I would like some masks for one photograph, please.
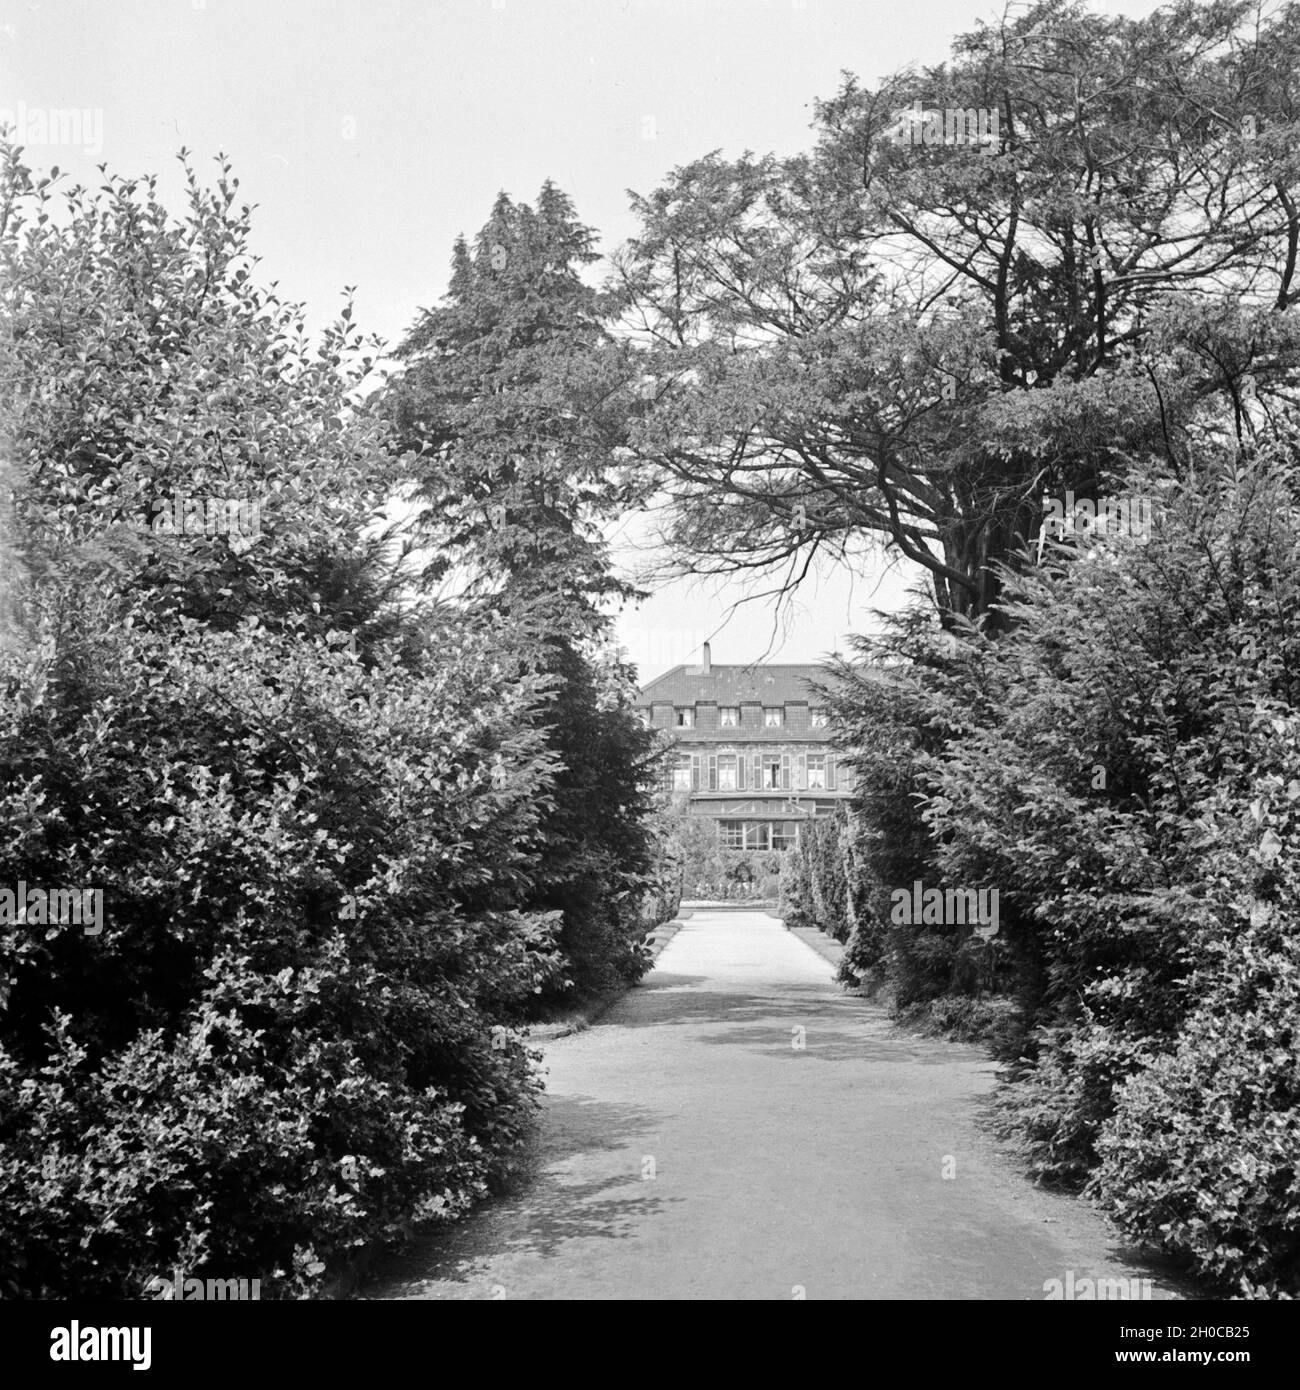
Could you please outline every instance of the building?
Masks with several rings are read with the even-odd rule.
[[[637,705],[646,724],[673,734],[678,752],[664,779],[667,789],[689,796],[691,813],[716,819],[724,847],[750,850],[788,849],[798,842],[800,824],[812,816],[829,813],[851,792],[849,773],[829,743],[828,717],[811,683],[828,672],[817,665],[713,666],[709,644],[705,642],[701,666],[678,666],[641,689]]]

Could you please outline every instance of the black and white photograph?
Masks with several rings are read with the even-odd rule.
[[[368,1344],[427,1358],[433,1337],[484,1349],[563,1335],[498,1308],[463,1330],[430,1304],[861,1302],[867,1343],[933,1374],[984,1359],[995,1368],[1269,1365],[1300,1291],[1300,2],[1263,0],[0,0],[0,1330],[17,1386],[132,1369],[181,1385],[200,1369],[329,1374]]]

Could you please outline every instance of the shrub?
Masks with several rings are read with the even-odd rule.
[[[1300,485],[1294,440],[1283,426],[1253,458],[1211,444],[1192,478],[1137,468],[1116,490],[1159,499],[1152,534],[1047,546],[1042,561],[1005,575],[1001,637],[967,630],[961,643],[936,643],[905,621],[865,667],[843,673],[836,708],[841,738],[853,746],[863,900],[910,881],[998,887],[1001,931],[989,949],[911,925],[878,929],[882,911],[859,912],[845,966],[885,980],[898,1005],[962,1036],[988,1030],[1001,1056],[1017,1060],[1003,1104],[1010,1129],[1027,1141],[1030,1169],[1044,1181],[1094,1190],[1134,1236],[1159,1242],[1234,1292],[1274,1296],[1296,1292],[1300,1194],[1293,1161],[1297,1146],[1297,842],[1300,766],[1295,744],[1300,662]]]
[[[1116,1094],[1115,1112],[1096,1144],[1101,1160],[1091,1187],[1131,1235],[1163,1246],[1240,1297],[1300,1296],[1300,1055],[1300,944],[1290,903],[1288,929],[1246,929],[1224,946],[1218,982],[1187,1021],[1176,1047],[1124,1082]]]
[[[360,1245],[396,1239],[419,1221],[456,1214],[510,1168],[523,1140],[538,1083],[525,1044],[508,1021],[560,969],[553,916],[521,914],[515,906],[541,851],[535,828],[553,770],[535,726],[539,690],[527,680],[508,681],[490,652],[448,632],[413,668],[382,652],[369,670],[339,642],[306,642],[250,624],[231,634],[189,624],[169,639],[132,624],[110,598],[55,589],[38,596],[34,645],[0,668],[0,819],[12,829],[0,848],[0,887],[60,885],[103,889],[102,932],[7,919],[0,927],[0,1238],[9,1252],[8,1294],[138,1296],[151,1278],[179,1264],[196,1277],[263,1277],[270,1292],[304,1292]]]
[[[553,692],[539,718],[557,766],[539,827],[547,846],[524,904],[531,910],[559,913],[559,942],[564,958],[564,973],[545,987],[537,1002],[544,1007],[563,997],[596,996],[634,983],[645,971],[646,907],[663,889],[665,868],[660,865],[661,840],[653,824],[653,798],[645,788],[647,769],[655,760],[655,735],[636,719],[630,702],[631,682],[627,668],[583,656],[572,644],[551,641],[537,660],[526,642],[519,646],[520,665],[541,672]]]
[[[954,946],[947,935],[921,926],[898,930],[890,920],[891,892],[916,882],[937,883],[930,833],[922,817],[921,795],[931,787],[925,754],[940,747],[951,722],[954,699],[945,696],[946,686],[958,684],[968,674],[969,658],[939,641],[933,624],[915,609],[887,619],[883,637],[856,639],[856,664],[841,663],[825,692],[840,743],[854,772],[854,788],[843,838],[848,848],[845,865],[848,931],[840,978],[846,984],[887,979],[901,1007],[938,995],[948,986]]]
[[[1013,1055],[1021,1037],[1021,1022],[1014,1002],[1006,998],[982,998],[971,996],[942,996],[934,1001],[925,1013],[924,1020],[928,1026],[945,1035],[961,1041],[985,1043],[996,1056]]]
[[[780,851],[745,851],[723,848],[716,820],[692,814],[686,801],[680,798],[666,812],[665,831],[681,866],[681,894],[690,899],[737,901],[779,898],[782,892],[782,874],[790,856]]]
[[[380,513],[408,472],[385,421],[357,397],[374,362],[347,306],[312,342],[303,311],[255,283],[248,217],[227,164],[210,191],[188,169],[188,215],[178,222],[157,202],[155,182],[110,176],[93,191],[34,176],[1,140],[4,405],[0,513],[0,893],[33,886],[103,892],[102,933],[0,912],[0,1241],[14,1256],[2,1277],[6,1293],[135,1295],[179,1263],[191,1277],[261,1277],[271,1293],[305,1293],[359,1248],[462,1210],[515,1163],[540,1083],[518,1024],[548,994],[634,979],[645,968],[643,903],[660,886],[640,788],[652,737],[634,723],[622,673],[591,655],[597,623],[558,639],[553,601],[570,590],[554,569],[536,585],[541,611],[418,602]],[[603,542],[559,521],[587,569],[568,577],[607,596]],[[229,525],[231,500],[248,504],[251,525]],[[457,488],[446,458],[425,472]],[[520,555],[535,557],[536,533],[523,525]]]
[[[802,825],[799,845],[789,852],[783,890],[787,920],[793,925],[815,927],[840,942],[847,940],[853,925],[853,891],[856,875],[851,844],[852,830],[842,810],[833,815],[807,820]]]
[[[1226,904],[1190,981],[1199,1003],[1183,1022],[1173,1046],[1159,1052],[1116,1090],[1114,1111],[1096,1142],[1101,1161],[1091,1188],[1132,1235],[1158,1243],[1234,1293],[1249,1297],[1296,1297],[1300,1287],[1300,1022],[1300,717],[1262,709],[1250,723],[1262,740],[1252,802],[1243,821],[1246,855],[1235,898]],[[1224,796],[1219,813],[1231,810]]]

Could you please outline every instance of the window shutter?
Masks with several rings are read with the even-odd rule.
[[[826,782],[828,790],[834,790],[836,786],[836,759],[831,755],[827,753],[826,762]]]
[[[691,756],[691,780],[692,790],[700,790],[700,757],[697,753]]]
[[[708,790],[713,791],[718,790],[718,763],[716,754],[710,754],[708,758]]]
[[[737,755],[737,790],[744,790],[746,786],[746,759],[743,753]]]
[[[797,757],[795,776],[795,788],[804,791],[807,787],[807,762],[805,753],[800,753]]]
[[[791,756],[787,753],[781,754],[781,786],[783,790],[789,790],[791,786]]]

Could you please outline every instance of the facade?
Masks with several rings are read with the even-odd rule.
[[[676,760],[665,776],[666,789],[689,796],[691,813],[717,820],[722,844],[727,848],[756,850],[785,849],[797,844],[800,824],[812,816],[829,813],[850,794],[849,773],[831,747],[827,713],[810,683],[827,673],[816,665],[714,666],[706,642],[701,666],[678,666],[641,689],[638,706],[645,723],[674,735],[677,749]]]

